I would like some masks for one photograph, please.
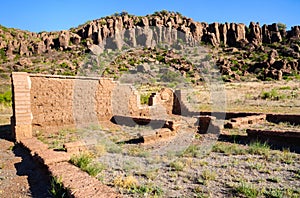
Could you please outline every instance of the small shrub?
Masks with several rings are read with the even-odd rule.
[[[238,155],[245,154],[245,149],[241,148],[240,148],[238,144],[232,144],[220,142],[220,143],[215,144],[212,149],[213,152],[225,153],[223,154],[228,155],[234,154],[232,155]]]
[[[211,54],[207,54],[202,60],[204,61],[208,61],[212,60],[212,55]]]
[[[235,191],[238,193],[243,195],[248,198],[255,198],[259,196],[260,195],[260,191],[252,185],[248,183],[242,182],[241,183],[241,184],[235,187]]]
[[[96,176],[99,173],[104,169],[104,165],[103,165],[99,163],[93,163],[93,156],[89,153],[82,153],[76,156],[72,156],[70,160],[71,163],[78,167],[82,170],[86,172],[92,176]]]
[[[102,155],[106,154],[107,150],[106,152],[106,147],[104,145],[100,144],[99,144],[95,146],[95,154],[98,156],[104,156]]]
[[[174,161],[172,162],[171,162],[169,166],[174,170],[177,171],[182,171],[184,169],[185,165],[182,161]]]
[[[260,96],[261,98],[267,100],[265,99],[276,100],[285,99],[286,97],[287,96],[283,94],[279,94],[277,90],[275,89],[270,90],[272,91],[262,91]]]
[[[133,176],[121,177],[119,176],[115,178],[113,182],[115,186],[127,189],[136,188],[138,185],[138,180]]]
[[[144,195],[151,195],[155,197],[157,196],[161,196],[163,193],[163,191],[160,187],[156,186],[152,185],[154,184],[143,184],[145,185],[138,186],[132,189],[131,190],[132,193],[138,193]]]
[[[0,104],[9,105],[11,105],[12,101],[12,94],[11,90],[9,90],[1,94],[0,95]]]
[[[298,156],[294,153],[292,153],[288,150],[290,149],[283,149],[282,153],[281,151],[280,153],[278,157],[279,157],[279,159],[282,163],[289,164],[293,163],[297,157]]]
[[[183,157],[198,157],[200,154],[199,147],[198,147],[195,145],[190,145],[182,154]]]
[[[268,178],[266,179],[267,181],[275,183],[279,183],[280,181],[281,180],[277,177],[271,177],[273,178]]]
[[[266,142],[262,143],[258,141],[256,141],[251,143],[250,144],[248,150],[248,151],[250,154],[263,155],[267,156],[268,155],[270,151],[270,147]]]
[[[51,186],[51,190],[50,188],[49,193],[53,196],[51,197],[58,198],[62,198],[69,197],[68,194],[68,189],[64,188],[63,184],[62,183],[61,179],[55,178],[57,177],[52,177],[50,182]]]
[[[291,90],[291,87],[289,86],[284,86],[279,88],[281,90]]]
[[[210,170],[205,170],[201,173],[203,174],[201,175],[204,180],[208,181],[212,181],[216,179],[217,174],[214,172]]]
[[[0,59],[2,59],[2,62],[6,62],[7,61],[7,57],[4,49],[0,49]]]
[[[144,93],[140,95],[140,103],[143,105],[148,105],[149,99],[151,95],[151,93]]]

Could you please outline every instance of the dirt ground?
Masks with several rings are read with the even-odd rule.
[[[48,191],[50,188],[50,180],[45,168],[38,166],[33,160],[30,154],[19,145],[15,145],[10,138],[10,125],[0,125],[0,186],[0,197],[15,198],[27,198],[31,197],[42,198],[51,197]]]
[[[196,197],[300,197],[300,151],[287,145],[275,146],[258,145],[256,149],[247,138],[244,129],[226,130],[215,139],[192,133],[185,133],[192,128],[185,128],[173,139],[155,144],[142,145],[123,143],[128,139],[139,133],[141,129],[137,127],[133,128],[105,126],[101,125],[78,130],[65,131],[58,131],[56,135],[39,134],[39,138],[53,148],[61,149],[64,142],[81,140],[94,143],[90,150],[96,155],[95,161],[103,164],[106,168],[96,177],[105,184],[115,188],[126,197],[179,197],[183,196]],[[19,146],[14,144],[9,137],[9,118],[11,114],[11,109],[2,109],[0,116],[0,197],[51,197],[48,191],[51,186],[47,172],[33,161],[29,154]],[[225,111],[277,113],[300,114],[300,96],[299,81],[281,81],[279,82],[254,82],[226,83],[224,93],[226,97]],[[212,103],[210,99],[211,95],[207,87],[201,87],[194,93],[202,98],[197,108],[204,111],[210,111]],[[299,126],[291,126],[284,123],[277,125],[266,123],[253,128],[285,128],[299,130]],[[184,149],[179,152],[181,143]],[[135,185],[129,186],[130,182]]]

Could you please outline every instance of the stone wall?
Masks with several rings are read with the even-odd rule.
[[[109,78],[75,77],[68,76],[46,75],[29,74],[24,72],[14,72],[12,75],[13,99],[13,105],[14,113],[12,119],[12,124],[16,139],[18,141],[24,138],[31,137],[33,133],[40,130],[49,132],[50,133],[63,128],[74,127],[79,127],[97,123],[100,121],[109,121],[115,115],[133,117],[160,118],[164,118],[172,112],[173,104],[173,91],[169,89],[162,89],[159,93],[155,94],[153,106],[145,106],[140,104],[140,96],[137,90],[129,84],[121,84]]]

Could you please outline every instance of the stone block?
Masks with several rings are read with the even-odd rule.
[[[197,122],[199,123],[198,128],[198,132],[202,134],[210,133],[215,134],[219,134],[223,128],[223,126],[221,122],[216,119],[217,118],[213,116],[209,116],[205,115],[206,116],[199,116],[197,117],[199,121]]]
[[[78,142],[65,143],[63,146],[69,154],[70,153],[79,153],[87,150],[86,145],[86,144],[80,141],[76,141]]]

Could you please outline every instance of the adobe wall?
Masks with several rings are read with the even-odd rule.
[[[140,97],[138,92],[131,85],[121,84],[109,78],[77,77],[52,75],[44,75],[30,74],[23,72],[12,72],[12,78],[13,100],[13,109],[12,125],[15,137],[17,141],[25,138],[29,138],[38,130],[50,132],[56,131],[63,128],[70,127],[84,126],[101,121],[107,121],[111,119],[113,115],[117,115],[133,117],[138,117],[159,118],[163,115],[172,113],[173,97],[173,91],[165,88],[154,97],[155,103],[153,106],[144,106],[140,105]]]

